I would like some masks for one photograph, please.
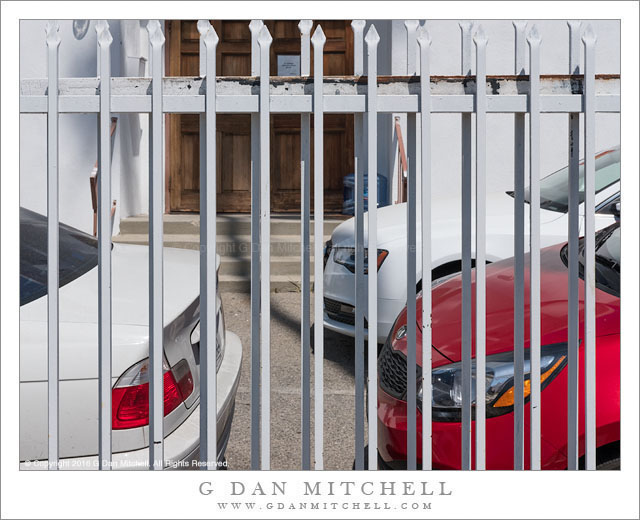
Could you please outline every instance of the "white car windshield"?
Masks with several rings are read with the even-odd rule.
[[[547,176],[540,181],[540,194],[541,208],[553,211],[566,213],[568,209],[569,186],[568,181],[569,175],[568,166]],[[595,170],[595,188],[596,194],[620,180],[620,148],[615,148],[599,154],[596,158]],[[579,170],[579,199],[580,203],[584,202],[584,162],[580,163]],[[528,187],[525,193],[525,202],[530,203],[530,192]]]
[[[47,295],[47,217],[20,207],[20,306]],[[59,286],[61,287],[74,280],[93,268],[98,264],[98,246],[96,238],[81,231],[64,224],[59,225]]]

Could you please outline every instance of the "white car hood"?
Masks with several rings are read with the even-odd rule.
[[[401,203],[388,206],[377,210],[377,236],[378,246],[382,247],[386,244],[406,237],[407,203]],[[459,229],[461,234],[461,202],[460,198],[432,200],[432,227],[434,234],[443,229],[449,232],[453,229]],[[490,232],[493,222],[504,225],[504,219],[508,219],[513,226],[514,199],[504,192],[487,193],[486,207],[487,211],[487,224]],[[332,235],[332,246],[337,247],[351,247],[354,243],[354,234],[355,218],[350,218],[336,227]],[[563,216],[563,213],[541,210],[541,224],[552,221]],[[417,214],[417,226],[418,242],[421,228],[421,213],[420,206],[418,203]],[[365,233],[365,245],[367,244],[368,218],[365,213],[364,225]],[[475,215],[475,204],[473,204],[471,215]],[[524,213],[528,216],[528,204]]]
[[[112,252],[112,321],[114,325],[135,325],[148,326],[148,314],[149,302],[148,247],[136,245],[114,244]],[[167,325],[183,312],[199,295],[199,251],[171,248],[164,248],[164,324]],[[60,289],[59,294],[59,305],[60,321],[70,323],[98,323],[98,268],[96,267]],[[43,297],[21,307],[21,321],[47,321],[47,298]]]

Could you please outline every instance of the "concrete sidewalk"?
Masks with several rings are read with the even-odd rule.
[[[290,470],[301,469],[301,408],[300,293],[271,293],[271,470]],[[354,379],[354,340],[325,330],[324,393],[324,467],[328,470],[351,470],[355,456],[354,419],[355,384]],[[243,347],[243,359],[241,379],[236,401],[236,407],[230,439],[226,454],[230,470],[251,470],[251,414],[250,295],[241,293],[222,293],[227,328],[240,336]],[[315,360],[312,352],[311,358],[312,420],[311,464],[313,468],[313,368]]]

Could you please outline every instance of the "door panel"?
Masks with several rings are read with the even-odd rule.
[[[250,212],[250,116],[246,114],[222,114],[217,117],[217,174],[218,212]],[[168,165],[170,211],[199,211],[199,133],[198,116],[190,114],[178,115],[168,115],[169,138]],[[300,212],[300,115],[274,114],[271,118],[271,209],[275,212]],[[325,151],[324,192],[325,211],[340,212],[342,203],[342,178],[353,170],[353,115],[329,114],[325,117]],[[247,21],[212,21],[220,40],[217,47],[217,74],[224,76],[245,76],[250,74],[250,34]],[[195,21],[167,21],[168,45],[167,70],[169,75],[197,76],[199,71],[198,60],[199,36]],[[324,75],[347,75],[352,73],[353,54],[351,29],[348,20],[320,22],[327,37],[324,55]],[[300,55],[300,39],[296,21],[265,21],[274,39],[271,47],[270,74],[277,75],[277,55]]]
[[[217,118],[216,144],[217,148],[217,208],[219,212],[239,212],[250,211],[250,116],[246,114],[219,114]],[[169,209],[174,212],[199,212],[199,116],[191,114],[169,114],[168,118],[169,134],[169,194],[170,198]],[[217,75],[250,75],[250,34],[248,28],[243,22],[216,22],[216,30],[221,37],[217,50]],[[168,75],[199,76],[199,35],[195,21],[168,21],[169,56],[167,65]]]

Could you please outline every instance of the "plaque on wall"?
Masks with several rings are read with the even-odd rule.
[[[277,76],[300,76],[300,55],[277,55]]]

